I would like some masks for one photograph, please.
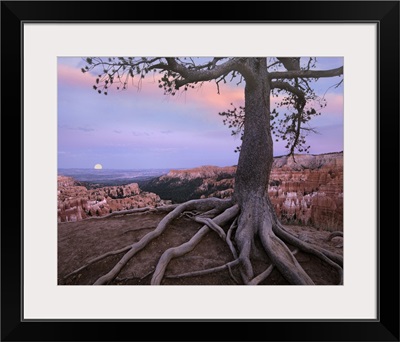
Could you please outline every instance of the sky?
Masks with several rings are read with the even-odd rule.
[[[101,164],[104,169],[119,169],[190,168],[204,165],[229,166],[237,164],[239,154],[234,152],[235,148],[240,145],[240,138],[231,136],[231,130],[223,124],[222,118],[218,113],[231,108],[230,102],[236,106],[244,105],[243,85],[237,86],[235,82],[220,85],[220,95],[214,82],[206,83],[199,89],[192,89],[174,96],[166,96],[158,86],[156,77],[150,76],[144,79],[140,88],[134,82],[124,91],[111,88],[106,96],[93,90],[95,76],[89,73],[82,73],[80,69],[86,65],[82,58],[58,57],[58,168],[94,168],[94,164]],[[314,85],[316,93],[327,100],[327,106],[321,110],[322,115],[313,119],[310,124],[319,134],[309,134],[307,141],[311,146],[310,153],[315,154],[343,151],[343,84],[337,88],[333,87],[340,80],[336,78],[319,79]],[[343,58],[325,58],[318,58],[318,69],[330,69],[343,65]],[[288,154],[283,142],[274,142],[274,156]]]

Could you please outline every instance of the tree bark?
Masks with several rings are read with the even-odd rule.
[[[241,263],[241,272],[242,278],[247,285],[255,277],[250,259],[252,251],[255,247],[255,237],[258,236],[270,260],[291,284],[310,285],[314,283],[297,261],[288,247],[273,231],[274,217],[274,209],[268,197],[268,190],[269,178],[273,160],[273,145],[270,127],[270,86],[265,58],[249,58],[248,62],[254,76],[251,83],[246,80],[245,97],[245,108],[246,114],[244,124],[244,135],[236,174],[234,199],[240,206],[241,210],[238,227],[235,238],[239,251],[239,259]]]
[[[267,75],[266,58],[249,58],[248,63],[254,75],[254,82],[246,82],[245,93],[245,116],[243,140],[236,173],[235,184],[235,198],[240,205],[250,196],[256,195],[263,196],[267,190],[269,177],[273,160],[273,145],[270,128],[270,87]]]
[[[239,258],[241,262],[241,269],[242,277],[245,282],[249,282],[254,276],[253,270],[250,259],[250,255],[254,244],[254,238],[261,223],[261,219],[259,210],[261,208],[259,204],[267,194],[268,182],[273,159],[273,145],[271,136],[269,119],[270,101],[269,97],[270,89],[267,76],[267,72],[266,59],[249,58],[247,67],[252,73],[252,83],[246,79],[245,96],[245,108],[246,114],[244,124],[244,131],[242,144],[235,179],[234,200],[240,205],[241,213],[238,222],[238,227],[235,238],[239,251]]]

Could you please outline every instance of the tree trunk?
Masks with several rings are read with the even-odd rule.
[[[273,146],[270,128],[270,88],[267,76],[266,59],[249,59],[255,82],[246,82],[245,93],[245,109],[244,134],[238,164],[235,182],[235,197],[240,205],[249,196],[253,196],[256,194],[260,196],[264,195],[267,190],[270,172],[273,160]]]
[[[246,81],[245,96],[245,115],[243,140],[236,174],[234,199],[239,205],[241,210],[235,239],[240,252],[239,257],[242,267],[241,271],[244,282],[248,283],[254,276],[253,270],[250,259],[252,251],[255,247],[255,238],[257,234],[263,246],[272,263],[276,266],[284,277],[292,284],[314,284],[310,278],[301,267],[285,243],[274,234],[273,227],[275,220],[274,209],[268,197],[268,183],[273,160],[273,145],[270,128],[270,87],[265,58],[250,58],[248,67],[252,70],[253,82]]]

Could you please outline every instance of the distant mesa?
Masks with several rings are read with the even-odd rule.
[[[95,168],[93,169],[100,170],[103,168],[101,164],[97,164],[93,167]]]

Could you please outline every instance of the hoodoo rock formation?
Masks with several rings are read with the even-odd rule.
[[[318,155],[301,155],[295,156],[295,159],[285,156],[274,159],[273,168],[271,172],[269,188],[269,195],[272,202],[278,215],[283,222],[307,225],[312,225],[318,228],[330,230],[343,230],[343,152]]]
[[[153,193],[140,191],[138,184],[134,183],[122,186],[113,186],[94,189],[89,190],[71,177],[58,176],[58,222],[77,221],[90,217],[106,215],[115,211],[119,211],[147,207],[156,207],[164,205],[169,202],[161,200],[159,196]]]
[[[275,157],[271,173],[268,192],[272,203],[279,217],[283,223],[292,224],[310,225],[319,229],[336,230],[343,230],[343,152],[316,155],[302,155]],[[211,197],[229,198],[233,193],[236,166],[226,167],[205,166],[186,170],[172,170],[166,175],[160,177],[145,185],[143,189],[157,193],[163,198],[177,202],[183,202],[191,199]]]
[[[210,197],[225,198],[231,197],[233,193],[236,166],[224,167],[206,166],[182,170],[172,170],[167,174],[142,185],[142,191],[136,183],[120,186],[103,187],[89,190],[71,177],[58,176],[58,222],[81,220],[93,216],[103,216],[115,211],[127,210],[137,208],[162,206],[172,201],[178,203],[193,199]],[[316,155],[302,155],[275,157],[270,177],[268,192],[272,203],[278,216],[283,223],[313,226],[319,229],[330,230],[343,230],[343,152]]]

